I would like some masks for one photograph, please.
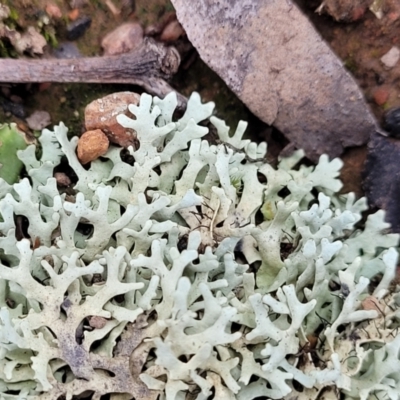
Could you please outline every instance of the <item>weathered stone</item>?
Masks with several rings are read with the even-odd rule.
[[[99,128],[95,130],[87,131],[81,136],[78,142],[77,151],[77,155],[79,160],[82,164],[86,164],[94,160],[103,155],[107,152],[109,145],[109,141],[107,137]]]
[[[142,44],[143,40],[143,29],[140,24],[136,23],[126,23],[121,25],[106,35],[102,40],[101,45],[104,50],[104,55],[115,55],[125,53],[134,49],[138,47]]]
[[[120,92],[111,94],[99,99],[95,100],[86,106],[85,111],[85,125],[87,130],[100,129],[105,133],[110,141],[124,147],[135,146],[136,133],[130,129],[126,129],[118,123],[116,117],[120,114],[130,115],[128,108],[129,103],[137,105],[141,97],[137,94],[132,92]]]
[[[187,0],[172,0],[178,17],[190,40],[197,49],[201,57],[228,85],[253,113],[266,123],[275,125],[296,146],[304,149],[308,157],[316,161],[323,152],[332,157],[339,156],[345,147],[363,145],[378,128],[356,83],[337,58],[293,1],[275,0],[264,1],[252,0],[233,2],[226,0],[212,2],[201,0],[194,2]]]

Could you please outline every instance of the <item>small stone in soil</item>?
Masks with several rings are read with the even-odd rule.
[[[82,36],[90,26],[92,21],[90,17],[86,16],[82,16],[84,17],[79,18],[71,23],[67,26],[67,40],[76,40]]]
[[[77,155],[79,160],[82,164],[86,164],[98,158],[103,155],[107,152],[109,146],[109,142],[107,136],[99,129],[95,129],[97,130],[88,131],[83,134],[80,138],[78,142],[77,151]]]
[[[5,99],[1,100],[0,98],[0,104],[4,111],[4,112],[8,112],[15,116],[19,118],[25,118],[25,110],[22,104],[17,104],[12,102]]]
[[[92,328],[99,329],[103,328],[107,323],[108,321],[106,318],[98,316],[91,316],[87,319],[89,320],[89,324]]]
[[[62,17],[62,13],[59,7],[54,3],[48,3],[45,8],[46,13],[52,18],[56,19],[60,19]]]
[[[79,16],[80,12],[78,8],[75,8],[71,10],[67,15],[68,15],[68,19],[72,21],[75,21]]]
[[[27,119],[26,117],[26,121],[30,129],[35,130],[41,131],[43,129],[51,123],[51,119],[50,114],[46,111],[34,111]]]
[[[185,32],[180,23],[175,19],[167,24],[163,30],[160,37],[160,40],[166,42],[172,42],[177,40],[182,36],[186,33]]]
[[[130,51],[140,46],[143,40],[143,29],[140,24],[136,23],[126,23],[121,25],[106,35],[102,40],[101,45],[104,50],[104,55],[115,55],[125,53]]]
[[[376,104],[381,106],[384,105],[387,101],[389,97],[389,89],[386,87],[380,86],[382,87],[379,87],[373,91],[373,98]]]
[[[392,68],[396,65],[400,58],[400,50],[397,46],[393,46],[385,55],[381,57],[381,61],[388,69]]]

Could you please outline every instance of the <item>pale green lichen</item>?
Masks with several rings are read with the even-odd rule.
[[[213,103],[201,104],[198,94],[191,96],[186,113],[178,121],[172,121],[177,99],[173,93],[162,100],[143,94],[139,106],[128,106],[135,119],[120,115],[118,123],[137,132],[138,149],[130,149],[133,165],[123,162],[120,148],[112,147],[102,159],[92,162],[88,170],[81,166],[75,154],[77,139],[67,140],[67,128],[62,124],[41,134],[42,158],[36,159],[34,145],[18,153],[29,176],[12,185],[0,179],[0,391],[2,399],[46,399],[99,398],[108,394],[110,399],[250,399],[262,397],[276,399],[316,399],[333,388],[349,399],[400,399],[399,338],[400,298],[392,283],[396,271],[398,235],[388,233],[382,210],[369,216],[362,231],[355,228],[367,206],[364,198],[356,201],[354,195],[337,196],[341,184],[338,178],[341,162],[323,156],[315,167],[298,166],[302,152],[281,161],[276,169],[265,162],[266,146],[241,139],[246,126],[242,122],[232,137],[224,122],[212,116]],[[53,174],[64,155],[77,176],[73,192],[60,192]],[[198,124],[209,117],[220,137],[218,145],[201,140],[209,130]],[[24,227],[15,225],[16,217],[25,219]]]

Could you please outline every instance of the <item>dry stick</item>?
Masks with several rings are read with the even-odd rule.
[[[47,82],[70,83],[76,82],[95,83],[122,83],[139,85],[152,94],[162,97],[174,90],[165,80],[169,79],[177,72],[180,61],[180,55],[174,47],[169,47],[150,39],[145,39],[142,45],[131,52],[114,56],[86,57],[71,59],[42,59],[38,60],[16,59],[0,59],[0,82],[24,83],[39,82]],[[177,92],[179,103],[186,103],[186,99]]]

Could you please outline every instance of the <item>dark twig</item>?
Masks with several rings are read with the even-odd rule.
[[[165,81],[172,77],[177,71],[180,63],[180,57],[178,51],[173,47],[168,47],[151,39],[147,38],[140,47],[131,52],[113,56],[91,57],[84,57],[72,59],[0,59],[0,82],[24,83],[39,82],[48,82],[71,83],[77,82],[94,83],[117,83],[134,84],[142,87],[151,94],[163,97],[174,89]],[[178,94],[178,101],[185,104],[186,100],[183,96]]]

